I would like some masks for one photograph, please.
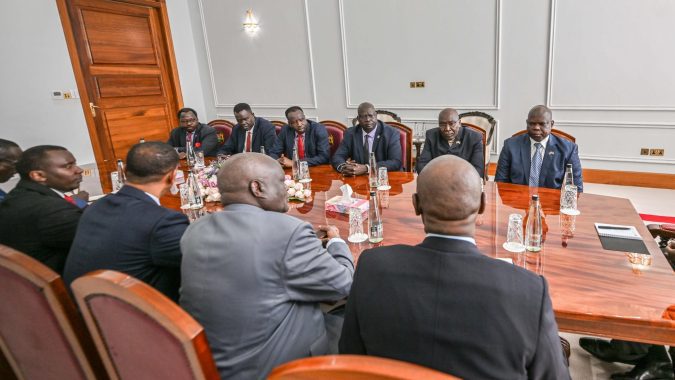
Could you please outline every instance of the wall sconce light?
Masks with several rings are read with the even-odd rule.
[[[257,33],[259,31],[260,27],[251,9],[248,9],[246,12],[245,20],[243,24],[243,27],[245,31],[249,34],[253,35]]]

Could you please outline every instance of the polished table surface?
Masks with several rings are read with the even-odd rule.
[[[669,318],[675,309],[675,274],[628,199],[581,193],[578,200],[579,216],[572,217],[559,213],[560,192],[556,190],[501,183],[487,182],[485,188],[487,199],[486,211],[477,220],[476,240],[479,249],[486,255],[497,258],[511,258],[513,262],[545,277],[549,284],[551,297],[559,328],[563,331],[660,344],[675,345],[675,321]],[[417,244],[425,238],[421,220],[414,212],[411,199],[416,187],[416,174],[390,171],[389,178],[391,189],[380,193],[383,209],[384,241],[376,245]],[[316,225],[333,224],[339,227],[342,236],[346,238],[349,228],[347,216],[323,211],[325,200],[342,193],[338,188],[345,183],[351,186],[358,197],[366,198],[369,190],[367,176],[345,177],[326,165],[310,168],[312,200],[304,203],[290,202],[289,214]],[[501,248],[506,236],[509,213],[519,213],[524,216],[532,193],[539,193],[544,213],[545,237],[542,252],[515,254]],[[594,228],[594,222],[631,225],[638,229],[651,255],[651,262],[634,263],[640,259],[623,252],[604,250]],[[356,261],[362,251],[375,245],[366,243],[348,243]],[[161,202],[166,206],[178,209],[180,205],[177,197],[164,197]],[[219,204],[209,203],[205,209],[213,213],[223,207]]]

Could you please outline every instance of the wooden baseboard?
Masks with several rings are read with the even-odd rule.
[[[675,174],[670,174],[658,173],[640,172],[620,171],[597,169],[583,169],[583,178],[584,182],[588,183],[609,184],[613,185],[632,186],[655,188],[675,189]],[[488,169],[488,174],[494,176],[496,169],[496,163],[490,163]]]

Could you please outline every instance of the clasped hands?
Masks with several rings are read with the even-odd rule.
[[[360,164],[350,159],[349,158],[341,168],[341,173],[346,176],[354,176],[366,174],[368,171],[367,165]]]
[[[322,241],[322,245],[325,247],[329,240],[333,238],[340,238],[339,230],[336,226],[332,225],[319,225],[315,232],[318,238]]]

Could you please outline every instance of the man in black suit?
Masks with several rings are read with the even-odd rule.
[[[439,127],[430,129],[426,133],[426,137],[423,150],[416,164],[416,170],[419,174],[425,166],[434,158],[446,154],[451,154],[464,159],[470,163],[477,171],[482,179],[484,176],[485,162],[482,134],[469,128],[462,126],[458,112],[454,109],[450,108],[446,108],[439,113],[438,120]]]
[[[346,314],[339,347],[342,354],[364,354],[391,358],[415,363],[469,379],[569,379],[569,372],[565,365],[546,280],[524,269],[484,255],[476,247],[474,238],[476,218],[485,208],[485,197],[481,192],[482,179],[468,162],[455,156],[446,155],[434,159],[417,178],[417,194],[413,194],[413,205],[417,215],[421,215],[427,238],[417,246],[394,245],[365,250],[360,257],[346,308]]]
[[[178,155],[171,146],[160,142],[149,142],[133,146],[127,156],[126,177],[128,182],[115,194],[111,194],[99,200],[89,207],[82,217],[65,266],[64,280],[68,285],[80,276],[97,269],[108,269],[123,272],[147,283],[177,302],[180,283],[180,269],[181,259],[180,240],[189,223],[188,219],[184,214],[162,207],[158,201],[171,187],[179,160]]]
[[[283,126],[279,135],[276,139],[274,146],[269,152],[270,157],[277,159],[281,165],[287,168],[292,167],[292,159],[293,149],[297,141],[299,159],[307,162],[309,167],[328,163],[330,151],[328,140],[328,134],[325,127],[322,124],[306,119],[304,112],[299,106],[293,106],[284,111],[289,124]]]
[[[21,178],[19,182],[0,205],[0,243],[4,244],[20,251],[36,259],[61,274],[82,213],[81,206],[86,206],[86,199],[64,194],[78,188],[82,180],[82,169],[77,166],[75,158],[68,150],[59,146],[43,145],[30,148],[24,152],[15,167]],[[79,197],[88,198],[88,194],[80,192]]]
[[[234,127],[231,136],[221,148],[218,153],[228,155],[245,152],[260,152],[263,145],[266,152],[270,152],[276,140],[276,131],[274,125],[264,118],[256,117],[247,103],[240,103],[234,106],[233,112],[237,123]]]
[[[339,172],[348,176],[363,175],[369,172],[369,153],[374,151],[378,167],[386,167],[390,171],[400,171],[402,166],[402,156],[399,131],[377,119],[377,114],[374,106],[370,103],[364,102],[359,105],[357,112],[358,125],[350,128],[344,133],[344,137],[332,159],[332,166]]]
[[[182,160],[186,155],[186,145],[190,141],[195,151],[203,151],[205,156],[215,156],[218,149],[218,139],[216,131],[213,127],[199,122],[197,114],[195,110],[190,108],[183,108],[177,113],[180,125],[172,130],[169,139],[167,143],[174,147]]]
[[[16,165],[22,153],[22,151],[18,145],[10,140],[0,139],[0,183],[7,182],[16,172]],[[0,204],[4,199],[7,193],[0,188]]]

